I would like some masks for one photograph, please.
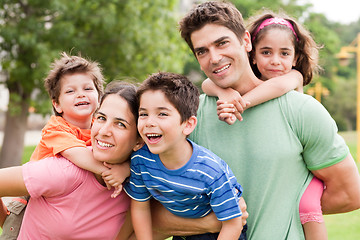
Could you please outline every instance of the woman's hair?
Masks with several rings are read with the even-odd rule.
[[[101,106],[106,97],[112,94],[115,94],[123,98],[128,104],[130,109],[133,114],[136,121],[137,121],[138,115],[138,106],[139,108],[138,101],[136,95],[136,91],[137,89],[135,85],[131,83],[126,82],[117,80],[114,80],[109,83],[108,83],[106,87],[103,95],[100,101],[100,105],[98,106]]]
[[[47,77],[45,78],[44,83],[45,88],[49,95],[52,100],[58,103],[59,98],[61,90],[61,78],[68,74],[81,73],[88,74],[92,79],[94,83],[96,89],[99,95],[99,100],[102,95],[104,88],[103,86],[105,81],[104,80],[100,66],[97,62],[91,61],[79,56],[70,56],[63,52],[60,59],[56,59],[51,65],[51,69]],[[57,111],[53,108],[56,115],[61,116]]]
[[[259,41],[264,38],[265,34],[271,29],[281,29],[285,31],[289,31],[293,45],[294,45],[296,63],[294,69],[298,70],[303,76],[303,84],[304,86],[310,83],[314,73],[316,73],[320,68],[318,64],[318,48],[309,31],[308,31],[293,19],[283,13],[276,14],[266,9],[262,14],[252,17],[248,19],[249,24],[247,29],[249,30],[252,40],[253,50],[249,53],[250,63],[255,75],[260,78],[261,75],[257,67],[253,62],[255,55],[255,47]],[[280,19],[280,23],[276,20],[269,24],[264,24],[264,20],[269,23],[271,19]]]

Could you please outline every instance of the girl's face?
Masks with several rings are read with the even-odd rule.
[[[91,131],[91,135],[94,158],[99,161],[111,163],[121,163],[127,160],[138,142],[139,138],[137,131],[136,120],[129,107],[127,101],[117,94],[110,94],[105,99],[95,115],[94,122]]]
[[[255,55],[253,61],[254,64],[256,64],[258,69],[261,74],[261,79],[265,80],[285,74],[291,71],[292,67],[296,65],[295,49],[292,41],[293,39],[292,32],[287,30],[279,29],[269,29],[258,42],[255,47]]]

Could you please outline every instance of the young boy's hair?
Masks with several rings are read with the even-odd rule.
[[[171,104],[177,109],[180,114],[181,118],[181,123],[187,120],[192,116],[196,116],[199,103],[199,97],[200,93],[197,87],[185,76],[178,74],[166,72],[159,72],[151,75],[141,84],[137,91],[137,97],[139,102],[142,94],[147,91],[152,91],[159,90],[163,92]]]
[[[193,46],[191,40],[191,34],[195,31],[199,30],[207,24],[215,24],[220,25],[226,27],[236,34],[241,43],[245,32],[246,31],[242,15],[234,5],[227,2],[223,2],[211,1],[200,4],[189,12],[179,23],[180,31],[182,37],[187,43],[195,55]]]
[[[105,81],[100,67],[98,63],[94,61],[91,61],[79,56],[70,56],[63,52],[60,59],[55,60],[51,65],[51,69],[48,75],[45,79],[44,84],[45,88],[49,95],[51,100],[53,100],[58,103],[59,98],[61,89],[61,85],[60,82],[61,78],[67,74],[82,73],[88,74],[92,79],[97,90],[99,95],[99,100],[102,95],[104,90],[103,86]],[[56,116],[61,116],[61,114],[57,113],[55,109],[53,108]]]

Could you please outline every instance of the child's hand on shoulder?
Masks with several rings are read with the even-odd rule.
[[[121,192],[123,188],[123,185],[119,185],[118,187],[115,187],[115,189],[111,196],[111,198],[116,198]]]
[[[235,112],[236,110],[234,105],[230,103],[228,103],[222,100],[218,100],[217,103],[217,113],[219,120],[224,121],[228,124],[230,125],[234,124],[237,118],[235,115]],[[239,112],[240,116],[241,118],[241,114]]]
[[[226,122],[230,125],[231,125],[237,120],[242,121],[243,119],[241,114],[243,113],[246,108],[250,103],[245,101],[241,96],[239,92],[231,88],[227,88],[218,95],[219,99],[217,102],[217,113],[219,117],[219,119]]]
[[[122,190],[122,185],[126,178],[130,176],[130,165],[129,160],[125,162],[120,164],[113,164],[105,163],[104,161],[104,165],[109,169],[102,173],[102,177],[106,183],[106,184],[111,186],[115,188],[115,190],[113,194],[112,193],[112,197],[115,197],[119,195]]]

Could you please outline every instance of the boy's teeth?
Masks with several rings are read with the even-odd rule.
[[[81,103],[77,103],[76,106],[84,105],[88,105],[90,103],[84,102],[79,102]]]
[[[159,134],[147,134],[147,137],[158,137],[162,135]]]

